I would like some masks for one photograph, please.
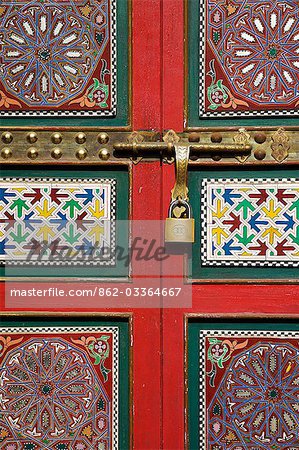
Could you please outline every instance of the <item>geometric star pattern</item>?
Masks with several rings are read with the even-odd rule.
[[[1,50],[0,73],[0,113],[14,115],[20,114],[25,115],[43,114],[48,115],[85,115],[96,114],[104,116],[114,116],[116,109],[116,9],[115,0],[59,0],[30,0],[10,1],[1,1],[0,12],[0,40]]]
[[[200,49],[201,63],[200,114],[206,117],[217,116],[251,114],[296,114],[299,103],[299,6],[297,1],[261,0],[200,0]]]
[[[294,179],[204,179],[202,187],[202,265],[209,266],[299,266],[299,181]]]
[[[0,429],[1,450],[90,450],[110,450],[118,448],[118,328],[112,327],[90,327],[54,328],[29,328],[25,331],[20,328],[1,330],[0,343],[0,400],[1,406]]]
[[[285,450],[298,449],[299,425],[299,355],[298,332],[250,331],[202,331],[200,339],[201,352],[200,367],[200,385],[204,387],[200,400],[201,417],[200,422],[201,449],[206,450]]]

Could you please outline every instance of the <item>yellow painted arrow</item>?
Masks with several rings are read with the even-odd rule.
[[[12,190],[14,191],[21,192],[27,189],[26,187],[14,187]]]
[[[36,206],[36,210],[38,211],[40,215],[47,218],[47,217],[51,216],[54,210],[55,212],[56,207],[51,207],[53,208],[48,209],[48,200],[46,199],[44,199],[43,206],[43,208]]]
[[[95,207],[94,209],[91,207],[88,208],[89,210],[92,214],[94,216],[97,218],[99,218],[103,217],[104,213],[104,209],[101,210],[100,205],[100,200],[96,199],[95,202]]]
[[[48,240],[48,236],[52,236],[51,237],[55,236],[55,234],[52,228],[47,225],[45,225],[39,229],[37,233],[37,237],[38,236],[42,235],[43,236],[43,240],[46,241]]]
[[[219,246],[222,242],[222,236],[226,237],[230,236],[221,228],[219,227],[212,229],[212,235],[216,235],[217,237],[217,243]]]
[[[266,208],[268,207],[263,207],[262,209],[268,217],[272,218],[272,219],[278,215],[281,211],[281,208],[277,207],[278,208],[274,209],[274,201],[272,198],[269,202],[269,209]]]
[[[217,201],[216,212],[213,212],[212,215],[213,217],[222,218],[226,213],[229,208],[227,207],[221,208],[221,201],[219,198]]]
[[[277,235],[279,237],[283,236],[282,235],[278,230],[273,227],[271,227],[264,231],[264,234],[263,232],[262,237],[267,237],[265,236],[269,235],[269,240],[270,244],[273,244],[274,242],[274,236]]]
[[[103,234],[104,228],[98,225],[95,225],[90,231],[88,234],[90,235],[88,236],[94,236],[96,241],[96,242],[100,242],[101,237]]]

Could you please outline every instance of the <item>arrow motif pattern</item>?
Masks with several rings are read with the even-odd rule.
[[[299,180],[293,179],[204,179],[202,187],[202,196],[203,200],[202,215],[202,264],[206,266],[281,266],[299,266]]]
[[[115,222],[116,180],[112,179],[67,179],[6,179],[0,179],[0,261],[11,264],[29,264],[33,262],[46,265],[69,264],[83,265],[114,264],[114,258],[110,257],[115,246]],[[37,250],[32,252],[33,246]]]

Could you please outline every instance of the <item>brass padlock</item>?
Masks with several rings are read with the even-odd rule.
[[[194,243],[194,218],[191,217],[191,208],[188,202],[183,200],[175,200],[171,202],[169,209],[168,217],[165,224],[165,242],[181,243]],[[174,211],[175,207],[184,207],[184,211],[181,217],[178,218],[174,217]]]

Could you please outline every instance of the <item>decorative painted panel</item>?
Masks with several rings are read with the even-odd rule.
[[[59,264],[84,265],[113,265],[115,261],[115,233],[116,205],[116,179],[65,179],[31,178],[24,179],[2,178],[0,184],[0,259],[10,264],[23,264],[55,265]],[[58,259],[57,255],[64,253],[64,257]]]
[[[202,185],[202,265],[265,266],[299,266],[299,181],[294,179],[204,179]]]
[[[30,449],[62,449],[86,450],[90,448],[102,450],[118,449],[118,409],[119,381],[118,369],[119,351],[117,327],[108,326],[106,327],[48,327],[42,328],[30,327],[25,330],[21,328],[1,329],[0,381],[1,414],[0,425],[1,433],[0,438],[2,450],[10,450],[19,448]]]
[[[256,116],[262,114],[273,115],[296,114],[299,103],[298,91],[299,87],[299,49],[298,45],[299,7],[296,1],[281,2],[277,0],[249,0],[245,2],[241,0],[228,1],[208,0],[199,0],[199,13],[200,77],[200,117],[248,115]]]
[[[0,402],[1,406],[0,427],[0,450],[42,450],[64,450],[108,450],[129,449],[129,423],[129,318],[109,318],[67,317],[61,318],[57,316],[53,319],[36,317],[28,318],[22,317],[16,318],[2,317],[0,333]]]
[[[211,450],[237,449],[242,450],[264,450],[274,449],[287,450],[298,448],[299,395],[298,332],[268,331],[201,331],[200,336],[201,355],[200,360],[200,382],[204,388],[201,398],[201,412],[203,420],[200,425],[202,438],[200,448]]]
[[[294,320],[256,318],[252,319],[192,317],[188,321],[188,372],[188,440],[190,449],[215,450],[298,450],[299,395],[299,368],[298,364],[299,348],[298,344],[299,324]]]
[[[69,0],[57,0],[35,1],[19,0],[1,2],[0,13],[1,58],[0,105],[0,114],[19,115],[41,115],[47,116],[60,115],[85,115],[116,116],[116,0],[87,1]]]

